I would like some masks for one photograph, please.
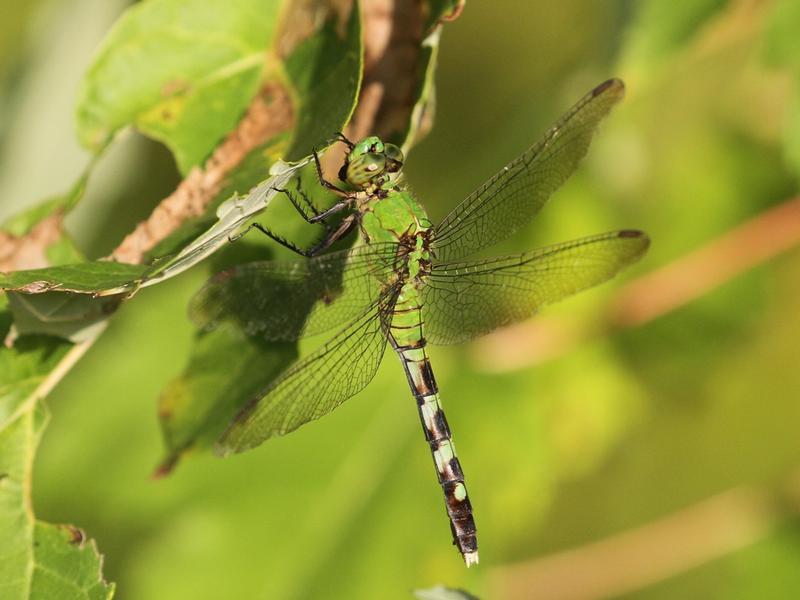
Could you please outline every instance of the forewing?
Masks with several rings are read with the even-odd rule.
[[[583,98],[549,130],[541,140],[491,178],[456,207],[435,229],[433,247],[439,260],[451,260],[465,257],[482,248],[487,247],[508,236],[535,215],[543,206],[551,195],[575,170],[579,162],[586,154],[594,132],[600,122],[624,95],[624,85],[620,80],[612,79],[598,86]]]
[[[192,319],[201,329],[212,330],[225,320],[232,321],[247,334],[253,336],[260,335],[269,340],[295,340],[301,337],[316,334],[350,321],[376,301],[391,270],[388,266],[397,251],[394,244],[377,244],[295,261],[254,262],[231,268],[216,275],[192,298],[189,311]]]
[[[241,452],[256,446],[271,437],[285,434],[312,420],[322,417],[364,388],[374,376],[382,359],[387,341],[386,331],[397,290],[390,290],[371,308],[318,350],[289,369],[243,409],[221,438],[218,445],[223,454]]]
[[[649,240],[643,232],[627,230],[598,235],[540,249],[527,253],[472,262],[444,263],[435,264],[423,290],[423,313],[426,339],[435,344],[449,344],[462,342],[484,334],[498,327],[528,318],[542,307],[610,279],[622,269],[638,260],[649,246]]]

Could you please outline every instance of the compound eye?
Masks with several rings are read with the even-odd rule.
[[[384,154],[386,158],[386,171],[392,173],[398,172],[402,168],[404,161],[404,155],[400,147],[390,143],[385,144]]]
[[[352,159],[347,168],[347,182],[356,187],[360,188],[365,186],[385,172],[386,166],[386,159],[384,154],[372,153],[367,153]]]
[[[375,136],[370,136],[364,138],[356,143],[349,154],[351,160],[367,153],[376,153],[375,146],[380,145],[381,149],[377,152],[382,153],[383,151],[383,144],[379,138]]]

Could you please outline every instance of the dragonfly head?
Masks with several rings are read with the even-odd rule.
[[[396,145],[389,143],[385,143],[376,136],[371,136],[363,139],[354,145],[348,154],[339,174],[340,179],[358,189],[363,189],[372,184],[379,185],[387,179],[386,175],[400,172],[405,159],[402,150]]]

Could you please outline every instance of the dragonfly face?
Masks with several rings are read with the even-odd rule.
[[[387,175],[399,172],[404,162],[404,155],[399,147],[390,143],[385,143],[376,136],[369,136],[356,143],[349,152],[339,173],[340,179],[359,190],[363,190],[371,185],[379,188],[388,179]]]

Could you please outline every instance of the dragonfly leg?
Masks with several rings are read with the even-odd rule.
[[[337,139],[347,145],[350,150],[354,149],[355,144],[350,140],[346,137],[344,133],[340,131],[336,132]]]
[[[305,204],[313,214],[314,216],[318,216],[321,212],[313,203],[301,185],[301,182],[299,178],[297,178],[296,183],[297,192],[300,196]]]
[[[243,231],[233,236],[229,236],[229,241],[233,242],[239,239],[254,229],[259,231],[281,245],[304,257],[312,257],[328,248],[336,241],[348,233],[355,223],[356,215],[348,215],[340,224],[336,229],[331,229],[322,240],[307,248],[302,248],[279,235],[257,222],[252,223]]]
[[[233,242],[243,237],[252,230],[254,229],[259,231],[281,245],[295,252],[300,255],[307,257],[313,256],[310,249],[301,248],[293,243],[273,232],[259,223],[255,222],[250,224],[247,228],[234,236],[228,236],[229,241]]]
[[[297,191],[300,195],[305,203],[313,213],[313,217],[308,217],[300,206],[298,201],[286,190],[278,190],[286,193],[297,210],[304,218],[308,223],[322,223],[327,226],[325,219],[338,212],[351,206],[354,200],[354,196],[348,195],[324,211],[319,211],[313,204],[308,196],[302,188],[298,179],[297,186]]]
[[[308,219],[310,223],[316,223],[322,221],[332,215],[352,205],[352,198],[348,197],[343,199],[324,211]]]
[[[321,186],[322,186],[341,196],[349,196],[348,192],[339,188],[339,187],[325,179],[318,153],[316,149],[312,151],[315,162],[318,180]]]
[[[302,189],[298,179],[297,188],[297,193],[302,199],[302,203],[292,191],[284,188],[273,188],[278,192],[282,193],[287,196],[293,206],[300,216],[308,223],[313,224],[318,223],[324,226],[329,233],[331,229],[329,224],[323,218],[319,218],[321,213],[313,204],[308,196]],[[311,211],[311,216],[305,211],[307,210]]]

